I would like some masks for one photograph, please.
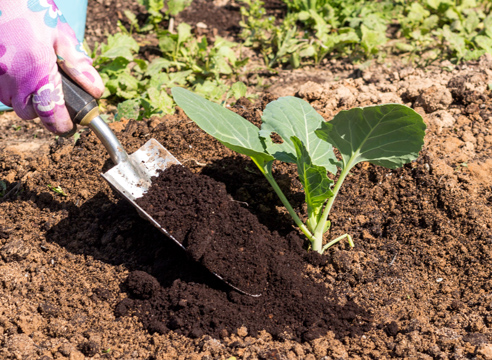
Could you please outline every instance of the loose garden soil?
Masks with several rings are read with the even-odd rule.
[[[354,237],[355,249],[342,242],[321,256],[308,252],[304,241],[267,182],[249,159],[232,152],[203,132],[178,109],[177,114],[138,122],[130,120],[110,124],[126,149],[132,153],[153,136],[185,165],[162,173],[156,185],[162,188],[192,185],[181,193],[160,190],[155,193],[154,216],[193,250],[190,256],[138,215],[131,205],[118,197],[99,175],[113,166],[104,148],[89,130],[76,141],[54,137],[42,129],[39,122],[22,121],[12,113],[0,114],[0,180],[7,186],[0,198],[0,359],[302,359],[492,359],[492,100],[488,84],[492,83],[492,57],[485,56],[478,61],[457,66],[446,62],[420,69],[388,59],[383,66],[375,63],[362,69],[346,61],[329,61],[317,68],[282,70],[264,80],[269,87],[255,102],[242,99],[230,108],[257,125],[266,104],[279,96],[294,95],[307,100],[329,121],[340,109],[392,102],[407,104],[422,114],[428,127],[425,146],[418,160],[394,171],[364,163],[358,165],[344,183],[332,212],[329,239],[349,232]],[[263,278],[256,282],[262,295],[255,298],[235,292],[205,270],[196,260],[206,263],[210,252],[193,246],[194,239],[208,239],[214,230],[213,237],[237,241],[239,232],[246,235],[244,249],[258,254],[254,264]],[[303,196],[294,165],[275,163],[274,175],[299,215],[304,218]],[[226,257],[242,253],[223,245],[218,252],[224,264],[238,265]],[[89,1],[93,16],[112,1]],[[137,8],[136,2],[117,2],[120,10]],[[66,196],[51,191],[48,186],[61,186]],[[205,188],[215,196],[207,198]],[[89,41],[98,40],[89,32]],[[236,219],[233,227],[225,222]],[[186,211],[178,214],[173,207]]]

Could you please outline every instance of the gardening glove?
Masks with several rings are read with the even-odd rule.
[[[53,133],[63,135],[72,132],[74,125],[65,106],[61,78],[57,64],[71,78],[96,99],[104,92],[104,85],[99,75],[92,65],[92,61],[83,49],[72,30],[52,0],[0,0],[0,102],[12,107],[19,117],[26,120],[39,117],[46,128]]]

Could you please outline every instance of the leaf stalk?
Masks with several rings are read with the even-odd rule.
[[[313,250],[322,253],[328,248],[343,238],[343,236],[332,241],[323,247],[322,244],[323,239],[323,235],[327,230],[325,225],[327,221],[329,215],[334,202],[340,189],[342,184],[349,173],[351,169],[355,164],[355,160],[358,154],[359,153],[354,153],[351,157],[347,163],[348,164],[344,164],[339,177],[333,189],[333,196],[329,198],[326,204],[320,219],[314,231],[313,238],[314,236],[315,241],[312,245]],[[348,234],[349,242],[353,247],[353,243],[350,236]]]
[[[267,162],[262,165],[256,159],[252,157],[253,162],[256,164],[262,173],[266,178],[274,190],[284,206],[287,210],[294,221],[299,228],[309,240],[312,244],[315,240],[312,234],[306,226],[300,219],[297,214],[294,210],[272,175],[272,161]]]

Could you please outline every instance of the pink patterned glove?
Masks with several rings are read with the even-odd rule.
[[[21,119],[33,119],[39,116],[45,126],[48,130],[57,134],[66,134],[74,128],[64,103],[61,79],[57,64],[75,81],[95,98],[100,98],[105,88],[98,73],[92,66],[92,61],[83,50],[74,33],[52,0],[0,0],[0,102],[12,107]]]

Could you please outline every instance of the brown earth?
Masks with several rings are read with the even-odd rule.
[[[244,359],[492,359],[492,179],[492,102],[488,84],[492,83],[492,58],[484,57],[479,61],[458,66],[447,63],[421,70],[391,62],[362,69],[347,62],[329,61],[319,68],[280,72],[270,80],[269,92],[253,104],[242,99],[233,109],[257,125],[265,104],[278,96],[297,95],[307,100],[329,121],[340,109],[391,102],[404,103],[421,112],[428,126],[425,146],[419,160],[396,171],[360,163],[345,182],[332,212],[331,238],[348,232],[354,237],[354,250],[341,243],[329,251],[323,260],[297,255],[304,253],[297,240],[292,242],[292,224],[267,182],[249,160],[226,149],[195,126],[183,113],[136,123],[132,121],[111,124],[125,147],[132,152],[153,136],[195,174],[206,175],[224,184],[228,194],[270,232],[277,232],[286,249],[299,259],[291,266],[301,266],[305,284],[317,284],[326,291],[328,311],[322,313],[337,326],[321,327],[323,333],[297,338],[294,331],[315,325],[310,320],[323,304],[310,304],[289,332],[286,318],[278,319],[278,327],[247,326],[248,315],[238,311],[235,323],[215,327],[196,326],[204,317],[221,320],[219,307],[210,304],[220,299],[222,306],[234,306],[243,301],[250,310],[273,312],[287,306],[289,298],[268,303],[231,292],[198,271],[175,245],[137,215],[133,208],[118,198],[98,174],[112,166],[103,147],[89,131],[77,141],[54,138],[35,123],[21,120],[11,113],[0,115],[0,179],[7,189],[0,188],[0,291],[0,359],[228,359],[232,357]],[[277,164],[274,174],[297,211],[304,216],[303,197],[294,166]],[[47,185],[61,186],[66,196],[53,192]],[[199,310],[184,316],[187,306]],[[160,321],[148,321],[154,313]],[[130,8],[134,2],[119,2]],[[91,0],[90,6],[105,3]]]

